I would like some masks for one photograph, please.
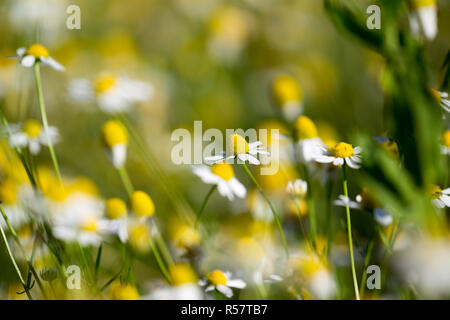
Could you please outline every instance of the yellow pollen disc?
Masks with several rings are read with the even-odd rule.
[[[416,9],[417,9],[428,6],[436,6],[436,0],[412,0],[412,6]]]
[[[184,249],[190,249],[199,246],[201,238],[199,232],[193,228],[186,226],[182,226],[178,231],[176,237],[177,241],[176,242],[177,246]]]
[[[112,75],[102,75],[97,78],[94,82],[94,87],[95,93],[100,94],[107,92],[110,89],[115,85],[116,81],[116,77]]]
[[[215,286],[220,285],[226,285],[227,281],[227,278],[223,272],[219,270],[215,270],[210,273],[209,274],[207,277],[210,283]]]
[[[122,218],[127,216],[127,210],[126,205],[124,201],[118,198],[111,198],[106,201],[106,213],[109,219],[117,219]]]
[[[89,232],[96,232],[98,229],[98,222],[96,218],[90,217],[84,222],[81,228],[82,228],[82,230]]]
[[[234,177],[234,171],[231,165],[227,163],[223,162],[225,163],[220,163],[212,165],[211,168],[211,172],[216,175],[220,177],[226,181],[228,181]]]
[[[114,120],[109,120],[102,128],[102,135],[103,141],[106,146],[111,148],[119,144],[127,144],[128,140],[127,132],[125,127],[119,122]]]
[[[354,151],[352,145],[344,142],[339,142],[334,146],[332,150],[332,154],[336,157],[341,158],[345,158],[350,157],[354,155]]]
[[[5,180],[0,186],[0,199],[4,205],[12,205],[16,203],[17,201],[16,187],[14,183],[13,182],[9,180]]]
[[[289,102],[296,101],[301,101],[303,95],[300,87],[296,80],[292,77],[287,75],[282,75],[274,80],[272,87],[273,94],[279,105],[282,106]]]
[[[136,215],[145,217],[149,217],[153,215],[155,211],[154,203],[148,194],[142,191],[136,191],[131,195],[130,199],[130,203],[131,209]]]
[[[137,250],[144,252],[148,250],[150,248],[151,232],[150,228],[148,227],[146,223],[137,223],[132,225],[129,231],[129,242],[132,247]]]
[[[25,55],[31,55],[38,59],[42,57],[45,58],[49,57],[49,51],[43,46],[39,44],[34,44],[30,46],[29,46],[25,53]]]
[[[112,300],[136,300],[139,298],[139,294],[137,288],[130,284],[123,284],[119,282],[121,281],[114,281],[110,286],[110,295]]]
[[[314,138],[318,136],[318,134],[316,126],[313,121],[309,118],[305,116],[300,116],[296,121],[294,125],[295,130],[297,139],[299,140],[308,139]]]
[[[437,186],[432,186],[431,189],[431,195],[432,199],[437,199],[441,197],[442,195],[442,189]]]
[[[27,136],[31,138],[35,138],[39,136],[42,128],[41,124],[36,120],[30,119],[32,120],[27,120],[24,124],[22,130]]]
[[[442,138],[442,142],[444,146],[449,147],[450,147],[450,130],[447,130],[443,133]]]
[[[439,102],[441,99],[441,94],[439,93],[440,92],[432,88],[429,89],[429,90],[432,96]]]
[[[196,283],[197,281],[197,277],[193,269],[187,264],[177,263],[179,264],[174,264],[170,266],[169,272],[171,276],[173,285],[176,285],[174,286],[190,283]]]
[[[234,155],[247,153],[249,151],[249,147],[247,142],[244,137],[243,137],[238,134],[234,134],[229,137],[229,144],[230,150],[232,150]]]

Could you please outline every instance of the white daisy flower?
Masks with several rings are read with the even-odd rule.
[[[286,190],[290,195],[300,197],[305,196],[307,192],[308,187],[307,182],[300,179],[297,179],[293,181],[289,181],[287,185]]]
[[[41,149],[41,145],[47,146],[51,143],[53,145],[59,141],[59,136],[58,129],[49,125],[48,132],[45,132],[39,122],[35,120],[31,119],[26,121],[23,126],[19,125],[14,125],[10,126],[11,134],[9,138],[9,145],[14,148],[18,147],[20,148],[24,147],[28,147],[31,153],[35,155],[39,153]]]
[[[437,101],[439,101],[440,105],[443,109],[445,111],[448,113],[450,113],[450,101],[449,94],[446,92],[439,91],[432,88],[430,90],[432,95],[436,98]]]
[[[18,48],[16,52],[16,56],[12,56],[12,58],[17,58],[22,66],[28,67],[32,67],[38,62],[49,66],[58,71],[65,71],[65,68],[61,64],[51,57],[48,50],[43,46],[39,44],[33,44],[27,48],[25,47]]]
[[[230,298],[233,296],[233,292],[231,288],[235,288],[242,289],[246,287],[246,283],[241,279],[231,279],[231,272],[223,272],[220,270],[215,270],[208,274],[206,278],[199,281],[199,286],[206,286],[205,292],[209,292],[215,290],[217,290],[222,293],[228,298]]]
[[[115,168],[120,168],[125,165],[126,160],[128,140],[128,134],[126,129],[121,122],[114,120],[110,120],[103,125],[102,130],[102,137],[104,144],[108,149],[108,155],[112,163]]]
[[[133,80],[126,77],[109,74],[102,74],[92,81],[86,79],[78,78],[71,81],[68,88],[70,98],[81,103],[86,103],[92,101],[97,101],[100,109],[107,113],[116,113],[128,111],[134,104],[147,101],[153,97],[154,93],[154,87],[145,82]]]
[[[361,209],[360,202],[361,201],[356,202],[351,200],[350,198],[345,196],[346,195],[339,195],[338,198],[338,200],[335,200],[334,199],[333,204],[337,206],[346,207],[348,206],[349,208],[358,210]]]
[[[325,155],[317,155],[315,158],[316,161],[322,163],[332,163],[336,166],[341,166],[345,164],[354,169],[359,169],[360,167],[361,159],[360,154],[362,150],[361,147],[357,146],[354,149],[352,145],[344,142],[338,142],[334,147],[329,150],[324,149]]]
[[[436,208],[439,208],[450,207],[450,188],[447,188],[443,190],[438,186],[434,186],[431,191],[432,203]]]
[[[145,296],[141,297],[141,300],[203,300],[203,293],[201,289],[197,284],[191,283],[187,283],[182,285],[172,286],[162,286],[151,291],[151,293]]]
[[[374,215],[374,219],[381,225],[386,227],[387,226],[391,225],[393,221],[393,218],[391,214],[390,214],[385,210],[381,208],[375,208],[373,213]]]
[[[438,19],[437,14],[438,10],[437,5],[435,0],[412,0],[412,9],[409,15],[409,20],[411,29],[414,34],[418,36],[422,34],[429,40],[433,40],[436,36],[438,32]]]
[[[75,205],[67,205],[58,213],[56,213],[53,219],[53,232],[55,237],[66,242],[78,242],[83,246],[98,246],[102,241],[102,236],[111,232],[109,221],[102,217],[103,209],[103,203],[97,200],[85,198],[84,201],[80,201]]]
[[[228,198],[229,200],[233,200],[235,195],[236,196],[243,199],[246,195],[246,190],[244,186],[236,179],[234,175],[234,171],[231,165],[227,163],[223,162],[221,163],[217,163],[209,167],[205,165],[193,166],[193,173],[201,178],[204,183],[210,184],[217,185],[218,190],[221,195]]]
[[[243,137],[238,134],[233,134],[228,137],[228,147],[230,151],[228,155],[224,152],[221,154],[205,158],[205,161],[211,163],[218,163],[232,159],[238,158],[237,159],[244,162],[247,161],[252,164],[259,165],[260,161],[256,158],[257,154],[269,155],[265,148],[261,147],[262,143],[261,141],[256,141],[249,144]]]

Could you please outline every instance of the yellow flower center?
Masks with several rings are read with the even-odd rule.
[[[436,186],[432,186],[431,189],[431,195],[432,199],[437,199],[441,197],[442,195],[442,189],[440,187]]]
[[[119,282],[121,281],[114,281],[110,286],[110,291],[111,299],[114,300],[136,300],[139,298],[139,294],[137,288],[130,284],[123,284]]]
[[[311,119],[305,116],[300,116],[296,121],[294,125],[295,130],[297,139],[299,140],[308,139],[314,138],[318,136],[316,125],[314,123]]]
[[[35,138],[39,136],[42,128],[41,124],[36,120],[30,119],[32,120],[27,120],[24,124],[22,130],[27,136],[31,138]]]
[[[46,58],[49,57],[49,51],[43,46],[39,44],[31,44],[33,45],[29,46],[25,53],[25,55],[31,55],[38,59],[42,57]]]
[[[114,120],[109,120],[102,128],[102,135],[103,141],[107,147],[111,148],[119,144],[127,144],[128,140],[127,132],[125,127],[119,122]]]
[[[275,79],[272,89],[274,96],[280,106],[282,106],[289,102],[296,101],[301,101],[303,95],[300,87],[296,80],[292,77],[287,75],[282,75]]]
[[[412,0],[412,6],[416,9],[428,6],[436,6],[436,0]]]
[[[243,137],[238,134],[234,134],[229,137],[229,144],[230,150],[232,150],[234,155],[247,153],[249,151],[249,147],[247,142],[244,137]]]
[[[190,249],[196,247],[200,244],[200,235],[198,231],[194,229],[187,226],[182,226],[178,232],[176,237],[177,241],[176,242],[178,247],[185,249]]]
[[[93,217],[89,217],[82,225],[81,228],[83,231],[92,232],[96,232],[98,229],[98,223],[97,219]]]
[[[171,276],[173,285],[176,285],[174,286],[190,283],[196,283],[197,281],[197,277],[195,273],[191,267],[187,264],[177,263],[179,264],[174,264],[170,266],[169,272]]]
[[[149,217],[153,215],[155,211],[154,203],[153,202],[149,195],[143,191],[136,191],[131,195],[130,200],[131,209],[136,215],[140,216]]]
[[[444,146],[449,147],[450,147],[450,130],[447,130],[443,133],[442,138],[442,142]]]
[[[17,201],[16,187],[13,182],[9,180],[4,180],[0,187],[0,199],[4,205],[12,205],[16,203]]]
[[[207,277],[210,283],[215,286],[220,285],[226,285],[227,281],[227,277],[226,276],[222,271],[218,270],[215,270],[210,273],[209,274]]]
[[[116,77],[112,75],[100,75],[94,82],[94,89],[96,94],[101,94],[106,92],[114,86],[116,82]]]
[[[341,158],[345,158],[350,157],[354,155],[354,151],[352,145],[344,142],[339,142],[334,146],[332,150],[332,154],[336,157]]]
[[[226,181],[228,181],[234,177],[234,171],[231,165],[227,163],[223,162],[224,163],[218,163],[211,166],[211,172],[216,175],[220,177]]]
[[[111,198],[106,201],[106,213],[108,218],[111,219],[117,219],[122,218],[127,216],[127,210],[126,205],[124,201],[118,198]]]

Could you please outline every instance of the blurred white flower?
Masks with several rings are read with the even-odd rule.
[[[27,48],[25,47],[18,48],[16,52],[16,56],[12,56],[11,58],[17,58],[22,66],[27,67],[33,67],[37,63],[41,63],[49,66],[58,71],[65,71],[65,68],[61,64],[51,57],[49,51],[43,46],[39,44],[33,44]]]
[[[409,18],[410,26],[413,33],[418,36],[423,34],[427,40],[433,40],[436,36],[438,32],[438,19],[437,15],[438,11],[437,5],[435,0],[412,0],[412,10],[410,11]]]
[[[154,93],[154,87],[146,82],[133,80],[123,76],[119,76],[104,73],[100,75],[92,81],[87,79],[78,78],[71,81],[68,88],[69,93],[69,97],[75,101],[82,103],[87,103],[93,101],[97,101],[100,109],[107,113],[112,113],[127,112],[134,104],[147,101],[153,97]]]
[[[152,290],[152,292],[147,295],[141,297],[141,300],[203,300],[203,293],[201,289],[197,284],[191,283],[187,283],[175,286],[165,286]]]
[[[350,198],[343,195],[339,195],[338,198],[338,200],[334,200],[333,203],[334,205],[343,207],[347,207],[347,206],[352,209],[357,209],[357,210],[361,209],[360,203],[358,202],[352,201]]]
[[[300,179],[297,179],[293,181],[289,181],[287,186],[286,189],[286,190],[290,195],[295,196],[305,196],[307,192],[308,187],[307,182]]]
[[[41,149],[41,145],[47,146],[51,143],[53,145],[59,141],[59,136],[58,129],[49,125],[48,129],[48,133],[44,130],[39,122],[35,120],[28,120],[22,125],[11,125],[10,130],[11,134],[9,138],[9,145],[14,148],[18,147],[20,148],[24,147],[28,147],[31,153],[35,155],[39,153]]]
[[[217,163],[209,167],[209,166],[204,165],[193,166],[193,173],[201,178],[204,183],[210,184],[217,185],[218,190],[221,195],[228,198],[229,200],[233,200],[235,195],[236,196],[243,199],[246,195],[246,190],[244,186],[236,179],[234,175],[234,171],[231,165],[227,163]]]
[[[240,279],[231,279],[231,272],[223,272],[220,270],[215,270],[208,274],[206,278],[199,281],[199,286],[206,286],[205,292],[209,292],[215,290],[216,290],[224,294],[227,298],[231,298],[233,296],[233,292],[231,288],[235,288],[242,289],[246,287],[246,283]]]

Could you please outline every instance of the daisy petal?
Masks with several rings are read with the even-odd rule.
[[[216,288],[219,292],[223,293],[227,298],[231,298],[233,295],[232,289],[229,288],[229,287],[222,285],[217,285]]]

